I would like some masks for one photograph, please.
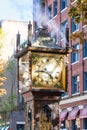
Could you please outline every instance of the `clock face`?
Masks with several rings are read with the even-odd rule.
[[[32,79],[33,87],[46,88],[52,88],[61,89],[65,89],[65,84],[63,80],[64,79],[65,80],[63,76],[64,76],[65,76],[65,71],[64,67],[65,69],[64,62],[64,56],[60,55],[46,54],[33,54],[32,57]],[[63,77],[63,79],[61,78]]]

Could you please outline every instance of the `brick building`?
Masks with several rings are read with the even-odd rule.
[[[87,129],[87,98],[86,100],[87,94],[87,51],[87,44],[85,41],[83,44],[79,44],[79,40],[77,38],[74,42],[70,40],[69,41],[69,47],[76,49],[77,51],[71,52],[68,56],[68,62],[67,67],[68,65],[67,74],[67,92],[64,93],[61,98],[60,105],[60,123],[62,127],[74,130],[78,129],[82,130],[83,129]],[[79,31],[83,28],[87,28],[86,26],[82,26],[82,24],[75,24],[73,21],[73,19],[69,18],[68,13],[70,6],[70,4],[74,5],[77,1],[78,0],[71,1],[73,0],[40,0],[40,3],[39,0],[34,0],[34,10],[35,14],[34,19],[34,28],[38,28],[42,26],[40,25],[47,26],[48,26],[48,31],[52,33],[49,34],[56,40],[58,45],[64,47],[66,47],[67,39],[66,41],[65,33],[65,29],[68,25],[69,29],[69,34],[76,32],[74,31]],[[39,2],[40,4],[40,5],[38,4]]]

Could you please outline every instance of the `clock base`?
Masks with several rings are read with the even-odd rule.
[[[28,130],[27,126],[28,127],[29,127],[33,128],[30,130],[34,130],[38,129],[43,130],[48,130],[56,128],[58,129],[59,125],[59,104],[60,98],[63,92],[64,91],[60,91],[55,89],[51,90],[47,89],[34,89],[34,88],[30,90],[26,92],[25,92],[22,94],[24,98],[26,105],[26,130]],[[28,114],[31,109],[31,120],[29,120]]]

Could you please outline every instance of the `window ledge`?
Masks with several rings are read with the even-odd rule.
[[[71,64],[73,65],[79,62],[80,61],[77,61],[75,62]]]
[[[84,25],[83,28],[87,27],[87,25]]]
[[[78,29],[73,32],[71,33],[73,34],[79,31],[79,29]]]
[[[73,96],[77,96],[81,93],[79,92],[76,93],[71,95]]]
[[[87,57],[84,57],[83,60],[87,60]]]
[[[71,5],[72,5],[76,2],[78,1],[76,0],[72,2],[71,1]]]
[[[61,14],[62,13],[68,8],[66,6],[65,8],[61,10]]]
[[[84,90],[84,93],[87,93],[87,90]]]
[[[61,98],[61,99],[65,99],[69,97],[70,96],[66,95],[62,97]]]
[[[51,18],[48,22],[48,23],[52,22],[53,18]]]
[[[55,16],[54,15],[52,19],[55,19],[57,17],[57,13]]]

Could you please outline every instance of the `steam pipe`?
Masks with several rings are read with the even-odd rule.
[[[28,28],[28,45],[31,46],[32,38],[32,26],[31,21],[29,21]]]
[[[20,48],[20,36],[19,31],[18,31],[16,43],[16,52],[18,52]]]

